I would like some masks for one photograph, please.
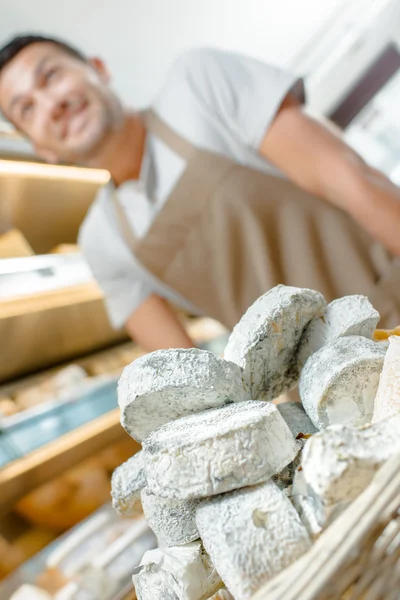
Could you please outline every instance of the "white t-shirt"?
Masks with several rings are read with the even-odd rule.
[[[303,102],[304,93],[302,80],[291,74],[253,59],[213,49],[195,49],[181,56],[172,67],[160,92],[151,106],[163,120],[194,145],[227,156],[246,166],[280,176],[280,172],[257,152],[266,132],[283,100],[290,90]],[[110,183],[100,190],[81,227],[78,241],[93,273],[105,295],[106,305],[112,325],[119,329],[145,299],[155,293],[196,314],[200,311],[147,271],[133,255],[120,232],[112,203],[113,185]],[[123,183],[116,191],[136,237],[144,236],[185,168],[185,161],[152,134],[148,134],[143,162],[139,179]]]

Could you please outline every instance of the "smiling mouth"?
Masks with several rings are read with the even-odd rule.
[[[62,132],[62,138],[65,139],[71,136],[78,134],[85,127],[87,120],[87,116],[88,102],[84,101],[75,106],[73,106],[63,125]]]

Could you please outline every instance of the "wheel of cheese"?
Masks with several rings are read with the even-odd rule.
[[[224,583],[236,600],[249,600],[262,585],[287,567],[308,550],[311,545],[310,538],[295,509],[288,498],[271,480],[258,486],[243,489],[206,500],[199,505],[196,514],[196,522],[204,545]]]
[[[264,481],[280,471],[293,460],[298,451],[298,446],[285,422],[277,409],[273,404],[255,401],[249,401],[230,405],[223,408],[206,411],[185,417],[157,429],[144,440],[143,445],[144,461],[148,487],[153,493],[164,497],[184,500],[206,497]]]
[[[288,426],[293,436],[296,438],[301,435],[305,436],[314,434],[318,431],[305,411],[302,405],[298,402],[285,402],[277,405],[278,410]]]
[[[189,543],[198,539],[199,535],[195,521],[195,513],[199,500],[187,500],[185,501],[166,498],[153,494],[146,488],[142,490],[141,499],[144,514],[147,521],[161,543],[166,546],[177,546]]]
[[[210,352],[196,349],[172,349],[156,351],[140,358],[124,369],[118,385],[118,400],[121,411],[121,423],[128,433],[135,439],[140,442],[157,427],[186,415],[231,403],[250,399],[243,386],[242,371],[236,364],[227,362]]]
[[[377,392],[374,403],[373,422],[377,422],[400,413],[400,337],[392,335],[389,339],[389,346],[386,354]]]
[[[305,364],[306,360],[314,353],[327,344],[340,337],[349,336],[360,336],[371,339],[374,333],[376,326],[380,319],[380,316],[369,301],[367,297],[360,295],[352,295],[343,297],[332,302],[326,307],[322,314],[312,320],[306,328],[301,339],[299,347],[298,358],[301,367]]]
[[[380,344],[359,336],[351,336],[338,339],[320,349],[307,360],[301,375],[299,385],[299,391],[303,406],[314,424],[319,430],[335,424],[346,424],[356,426],[362,426],[371,422],[375,395],[377,391],[386,350]]]
[[[141,510],[141,503],[140,499],[142,489],[146,486],[147,482],[144,467],[142,450],[117,468],[112,475],[111,486],[112,503],[114,508],[119,514],[129,516],[137,515]]]
[[[134,569],[133,580],[138,600],[205,600],[209,598],[222,586],[221,580],[200,542],[194,542],[183,546],[152,550],[145,553],[142,559],[140,566]]]
[[[305,328],[312,319],[320,314],[325,306],[325,300],[321,294],[311,290],[279,285],[258,299],[248,310],[233,330],[225,350],[224,358],[237,364],[244,369],[244,379],[253,399],[273,400],[296,385],[299,374],[296,356],[297,346]]]
[[[393,417],[367,427],[359,429],[346,426],[334,426],[316,434],[306,442],[302,456],[302,475],[309,491],[315,502],[319,524],[325,525],[334,518],[370,484],[377,470],[399,449],[400,414]]]
[[[314,498],[306,495],[291,495],[290,498],[299,515],[302,522],[306,528],[309,534],[311,539],[315,539],[322,532],[322,528],[318,520],[316,507]]]

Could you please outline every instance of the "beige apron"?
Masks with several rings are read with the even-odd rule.
[[[220,155],[194,147],[172,130],[153,111],[144,114],[147,129],[188,162],[186,169],[144,238],[136,239],[116,197],[115,210],[125,239],[138,260],[156,277],[188,300],[202,312],[232,329],[255,299],[279,283],[320,290],[328,301],[349,294],[363,294],[369,297],[381,314],[381,326],[389,327],[400,324],[400,267],[347,215],[324,201],[305,192],[289,181],[248,168]]]

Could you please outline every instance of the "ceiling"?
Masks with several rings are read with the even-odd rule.
[[[90,55],[98,55],[106,61],[113,76],[114,86],[128,104],[139,106],[146,104],[157,91],[170,64],[179,53],[193,46],[210,45],[239,51],[279,65],[288,65],[293,58],[327,20],[337,6],[343,4],[343,0],[279,0],[216,0],[102,0],[69,0],[63,3],[52,0],[0,0],[1,15],[0,26],[0,44],[16,33],[31,31],[42,32],[65,38],[78,46]]]

